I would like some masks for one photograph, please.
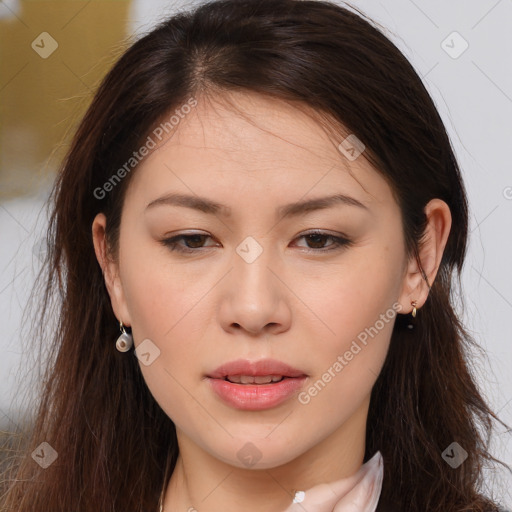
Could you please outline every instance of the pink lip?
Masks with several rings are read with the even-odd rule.
[[[208,375],[207,379],[215,393],[226,403],[234,408],[248,410],[261,410],[274,407],[284,402],[297,392],[304,384],[307,377],[305,373],[277,360],[266,359],[252,362],[247,360],[239,359],[222,365]],[[279,382],[267,384],[244,384],[232,383],[224,379],[229,375],[265,376],[270,375],[281,375],[286,378]]]
[[[265,376],[270,375],[280,375],[288,377],[297,377],[306,376],[305,373],[286,364],[277,360],[269,359],[263,359],[252,362],[245,359],[239,359],[224,364],[220,366],[212,372],[207,375],[208,378],[221,379],[229,375]]]

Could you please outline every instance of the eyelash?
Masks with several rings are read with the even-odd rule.
[[[352,241],[345,237],[340,237],[332,235],[319,231],[312,231],[297,237],[300,238],[305,238],[311,236],[319,236],[334,240],[334,243],[330,245],[328,249],[305,249],[305,252],[310,253],[321,252],[325,253],[334,250],[340,250],[348,247],[352,245]],[[197,253],[201,249],[205,249],[202,247],[193,249],[177,245],[179,240],[189,240],[190,238],[201,237],[206,237],[211,238],[210,235],[198,233],[188,235],[184,234],[178,235],[173,237],[161,240],[161,243],[171,251],[187,254]]]

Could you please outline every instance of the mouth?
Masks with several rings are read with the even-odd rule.
[[[266,359],[252,362],[247,360],[238,360],[222,365],[205,377],[215,395],[228,405],[236,409],[253,410],[271,409],[285,402],[302,389],[307,379],[308,375],[280,361]]]

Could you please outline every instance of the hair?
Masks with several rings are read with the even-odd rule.
[[[460,170],[444,126],[432,100],[414,68],[377,25],[351,5],[346,8],[328,1],[270,0],[218,0],[172,15],[127,48],[101,83],[76,132],[53,187],[49,202],[51,206],[40,320],[42,341],[52,311],[56,311],[56,325],[49,334],[48,358],[34,422],[17,456],[12,456],[2,482],[2,510],[21,512],[44,511],[146,512],[157,509],[160,493],[174,467],[179,453],[174,423],[156,403],[142,376],[137,358],[116,351],[115,342],[120,332],[94,251],[91,230],[93,220],[100,211],[106,215],[109,252],[116,256],[123,200],[136,166],[100,199],[94,192],[112,179],[164,117],[193,98],[224,97],[231,91],[241,91],[284,101],[307,111],[339,137],[353,134],[367,147],[362,154],[389,183],[401,211],[406,252],[421,264],[418,256],[426,224],[425,206],[433,197],[446,201],[452,214],[452,226],[436,278],[413,330],[407,328],[404,314],[396,317],[386,361],[372,391],[367,421],[365,461],[378,450],[383,454],[385,473],[378,511],[436,512],[497,511],[499,506],[481,491],[484,465],[490,461],[502,463],[487,450],[494,419],[503,424],[485,401],[477,386],[470,351],[478,346],[465,329],[455,310],[468,236],[468,205]],[[44,470],[28,456],[45,440],[58,454],[57,460]],[[456,441],[469,456],[456,470],[443,460],[442,452]]]

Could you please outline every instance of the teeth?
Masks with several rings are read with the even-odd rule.
[[[273,382],[278,382],[284,377],[279,375],[259,376],[232,375],[227,376],[227,380],[234,383],[247,384],[267,384]]]

